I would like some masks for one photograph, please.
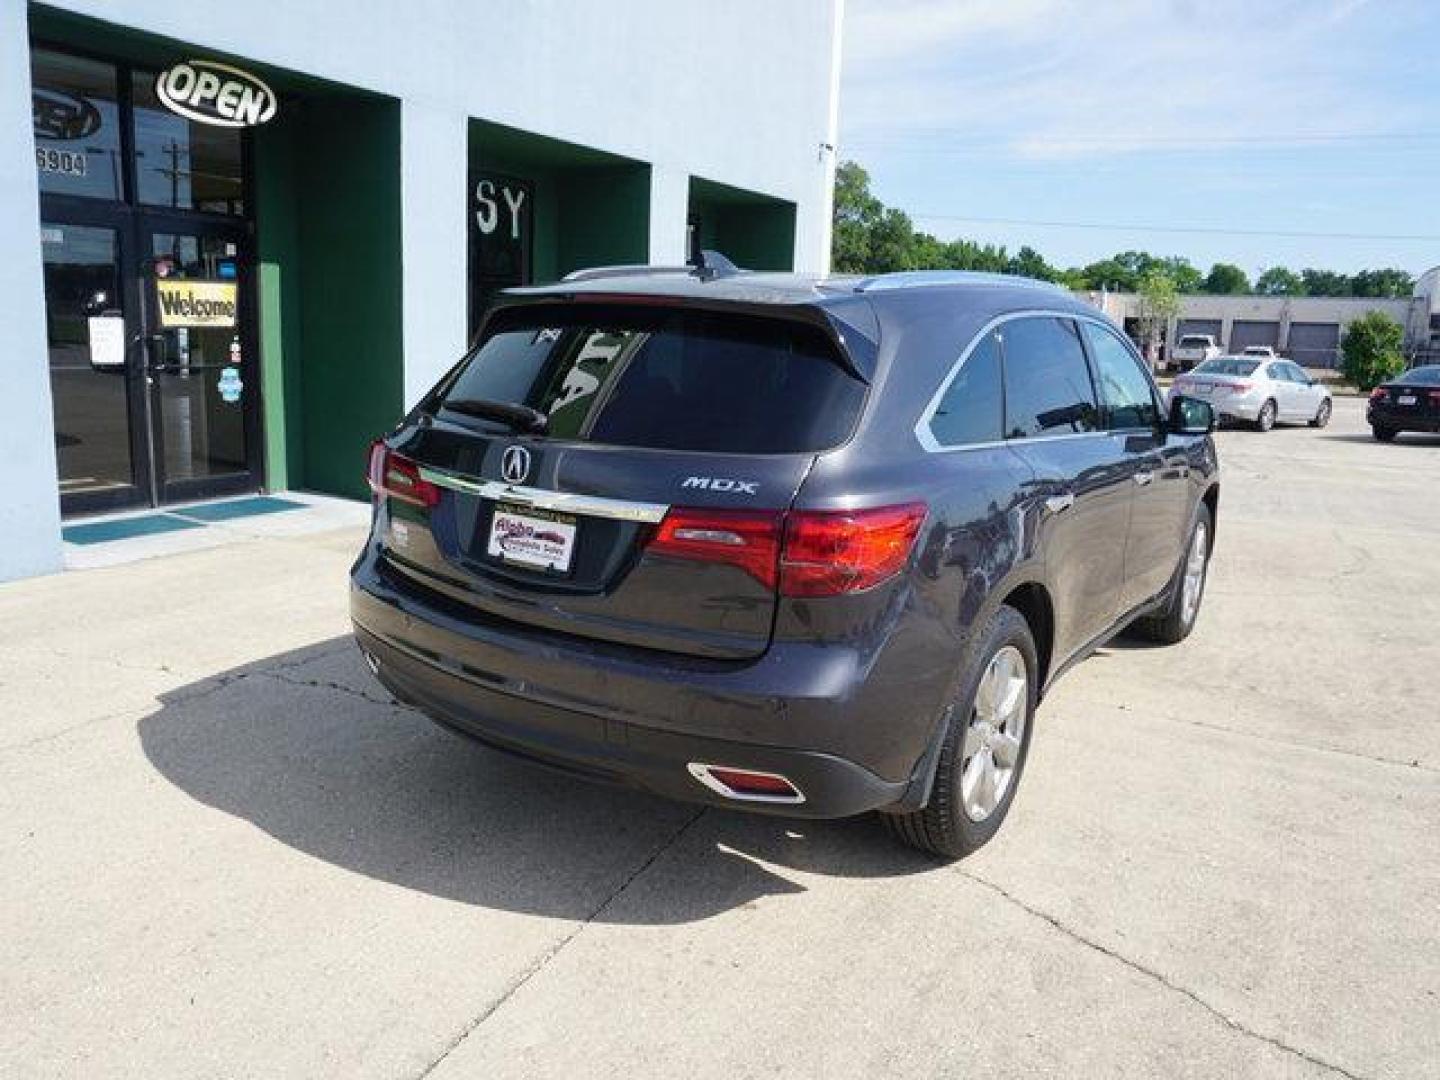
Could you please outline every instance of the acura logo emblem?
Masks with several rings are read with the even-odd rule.
[[[501,469],[502,478],[506,481],[513,484],[523,483],[529,474],[531,463],[531,455],[527,449],[518,445],[512,445],[505,450],[502,456]]]

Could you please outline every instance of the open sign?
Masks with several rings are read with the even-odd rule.
[[[279,105],[272,89],[257,76],[232,66],[213,61],[191,59],[174,65],[156,77],[156,92],[163,104],[172,111],[191,120],[212,125],[238,128],[262,124],[274,117]]]

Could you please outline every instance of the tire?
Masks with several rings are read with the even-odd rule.
[[[1270,399],[1265,402],[1261,409],[1254,426],[1259,432],[1269,432],[1275,425],[1278,409],[1274,400]]]
[[[1326,397],[1322,402],[1317,410],[1316,416],[1310,422],[1310,426],[1316,428],[1323,428],[1327,426],[1330,420],[1333,407],[1330,399]]]
[[[905,844],[948,860],[962,858],[978,850],[998,832],[1013,802],[1028,754],[1038,693],[1039,668],[1034,640],[1027,621],[1013,607],[1001,606],[978,637],[975,659],[963,676],[955,702],[948,709],[947,727],[928,804],[914,812],[881,814],[891,832]],[[983,687],[988,700],[1020,694],[1011,709],[987,709],[981,698]],[[1023,676],[1024,686],[1017,691],[1007,673]],[[982,757],[990,762],[988,774],[984,763],[971,764]],[[997,787],[988,787],[983,779],[988,775]]]
[[[1136,622],[1133,627],[1140,636],[1157,643],[1171,645],[1180,643],[1192,632],[1202,605],[1205,585],[1207,581],[1214,531],[1213,519],[1208,505],[1202,502],[1171,582],[1165,607],[1159,614]],[[1191,581],[1189,575],[1197,570],[1194,562],[1198,558],[1198,579]],[[1188,594],[1193,584],[1193,604]]]
[[[1384,443],[1392,442],[1396,437],[1398,433],[1395,429],[1374,425],[1372,425],[1372,434],[1375,440]]]

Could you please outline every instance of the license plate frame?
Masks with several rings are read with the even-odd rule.
[[[554,576],[569,576],[573,569],[576,539],[579,531],[579,519],[573,515],[501,502],[494,505],[490,518],[486,542],[486,555],[509,566],[544,573]]]

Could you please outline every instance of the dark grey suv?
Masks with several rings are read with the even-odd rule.
[[[967,274],[898,274],[866,279],[687,270],[584,271],[557,285],[502,293],[471,351],[370,455],[374,527],[353,572],[352,612],[359,645],[384,686],[455,732],[579,775],[632,784],[670,796],[787,815],[838,817],[879,809],[904,841],[946,856],[962,856],[990,839],[1008,811],[1024,768],[1038,700],[1068,666],[1131,623],[1159,641],[1179,642],[1195,624],[1214,538],[1219,483],[1208,404],[1179,397],[1167,416],[1148,371],[1127,340],[1090,307],[1041,282]]]

